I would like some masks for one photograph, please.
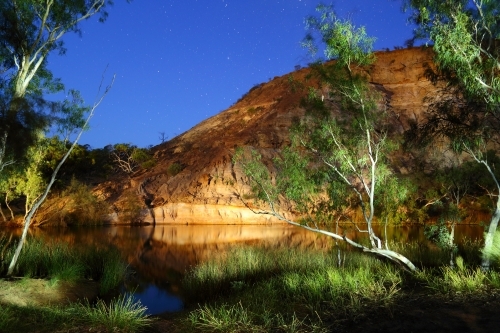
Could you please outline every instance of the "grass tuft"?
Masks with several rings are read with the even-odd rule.
[[[121,332],[137,332],[144,329],[152,324],[152,319],[145,315],[147,308],[139,302],[134,302],[132,295],[125,295],[111,301],[109,305],[100,299],[94,307],[87,304],[81,307],[83,313],[85,313],[86,320],[94,327],[104,327],[107,331],[112,332],[118,331]]]
[[[253,325],[251,319],[252,315],[240,303],[232,306],[225,304],[212,306],[208,305],[203,306],[189,314],[188,319],[193,327],[203,330],[219,332],[239,332],[250,331]]]

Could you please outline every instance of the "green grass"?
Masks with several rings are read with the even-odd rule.
[[[147,308],[143,306],[140,302],[134,302],[133,298],[129,295],[125,295],[113,300],[108,304],[100,300],[97,303],[94,307],[88,306],[82,306],[82,309],[85,314],[86,320],[94,327],[103,327],[109,332],[113,332],[117,331],[122,332],[137,332],[151,325],[152,319],[145,315]]]
[[[1,304],[2,310],[0,313],[0,332],[34,332],[35,330],[39,332],[51,332],[62,329],[66,329],[81,324],[80,317],[75,307],[45,307],[25,306],[7,305]]]
[[[449,266],[442,266],[436,269],[425,269],[418,273],[417,277],[429,288],[442,293],[460,293],[471,294],[485,291],[489,288],[499,288],[499,275],[496,271],[492,270],[485,272],[478,266],[467,266],[462,257],[457,257],[455,269]]]
[[[262,248],[248,247],[243,248],[237,247],[225,255],[198,266],[187,274],[183,282],[183,288],[186,292],[187,298],[195,298],[200,301],[200,297],[208,299],[214,296],[223,294],[235,289],[241,289],[254,281],[273,276],[278,273],[287,271],[292,272],[312,270],[327,266],[337,266],[336,258],[327,253],[304,252],[296,249],[276,249],[272,250],[272,255],[269,255],[269,249]]]
[[[151,324],[151,319],[145,315],[146,308],[139,303],[134,303],[130,295],[113,300],[108,304],[99,299],[94,306],[87,301],[85,304],[72,304],[65,306],[19,306],[8,304],[0,304],[0,332],[43,332],[66,331],[84,325],[89,331],[108,332],[139,332]],[[55,284],[59,281],[75,282],[85,279],[91,279],[99,282],[101,295],[117,287],[122,281],[126,272],[126,267],[121,258],[120,253],[116,250],[106,248],[84,247],[74,248],[63,242],[44,242],[38,239],[30,239],[23,248],[16,267],[15,274],[24,277],[18,283],[29,283],[29,278],[45,278]],[[14,251],[14,245],[6,251],[0,267],[4,272]]]
[[[236,248],[224,256],[199,265],[189,272],[184,279],[184,286],[191,303],[199,304],[198,308],[190,312],[180,321],[181,331],[234,332],[322,332],[331,331],[333,322],[347,318],[353,318],[366,311],[381,307],[389,309],[404,296],[406,291],[442,294],[463,294],[482,293],[500,286],[500,274],[495,270],[485,273],[478,268],[480,253],[475,242],[465,242],[459,251],[463,258],[469,258],[471,264],[466,264],[460,256],[455,269],[449,268],[449,253],[438,248],[415,243],[392,244],[391,248],[404,254],[422,268],[417,275],[411,275],[391,263],[380,260],[376,257],[352,251],[347,253],[340,266],[335,251],[323,252],[294,249],[276,249],[248,247]]]
[[[290,332],[311,331],[320,332],[326,329],[317,315],[319,313],[354,313],[368,304],[376,303],[390,303],[397,293],[402,280],[402,275],[399,269],[374,258],[357,253],[348,254],[346,262],[339,268],[336,256],[329,252],[302,251],[297,249],[279,250],[252,248],[237,248],[224,257],[216,259],[198,266],[185,277],[185,288],[191,288],[189,293],[193,302],[201,300],[218,300],[213,302],[202,303],[198,309],[190,313],[185,323],[188,329],[221,332],[231,332],[246,331],[264,332],[276,330]]]
[[[70,331],[75,328],[82,327],[87,331],[92,332],[122,332],[127,333],[140,332],[151,325],[152,319],[144,315],[145,309],[140,303],[134,303],[130,297],[123,297],[113,301],[108,306],[102,301],[98,301],[95,306],[91,305],[87,302],[83,304],[72,304],[65,306],[21,306],[1,304],[0,319],[0,332],[41,332]]]
[[[39,239],[30,239],[24,246],[18,260],[14,274],[18,276],[49,279],[53,281],[62,281],[75,282],[82,279],[92,279],[100,283],[101,293],[106,293],[115,288],[120,284],[126,271],[126,266],[123,262],[117,249],[106,248],[84,247],[74,248],[63,242],[45,242]],[[5,272],[6,268],[9,263],[16,246],[11,246],[8,250],[0,266],[1,270]]]

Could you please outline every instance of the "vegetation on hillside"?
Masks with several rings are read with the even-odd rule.
[[[186,329],[216,331],[308,331],[323,332],[341,327],[340,320],[379,309],[390,314],[393,305],[413,301],[411,291],[427,290],[451,298],[460,295],[484,299],[500,290],[498,269],[500,206],[500,174],[496,171],[500,107],[500,17],[498,0],[403,0],[416,29],[411,44],[420,39],[434,48],[436,68],[429,68],[425,75],[439,87],[439,94],[424,103],[429,106],[422,118],[411,121],[403,133],[396,131],[388,97],[370,82],[370,67],[375,59],[370,38],[364,29],[338,17],[331,7],[320,5],[318,15],[306,19],[309,31],[303,45],[312,52],[323,50],[325,58],[311,64],[309,78],[320,84],[311,88],[290,78],[290,89],[303,91],[305,116],[295,120],[290,132],[290,144],[265,157],[253,147],[243,147],[234,154],[233,162],[242,167],[253,192],[245,197],[245,204],[257,214],[268,214],[293,225],[334,238],[335,246],[330,252],[321,254],[294,250],[242,249],[194,268],[185,277],[186,294],[192,302],[203,302],[178,325]],[[2,243],[1,274],[75,282],[84,279],[100,280],[102,291],[112,289],[123,277],[123,268],[114,254],[97,252],[76,253],[59,243],[48,247],[33,241],[21,252],[30,224],[95,223],[108,213],[104,200],[95,196],[90,187],[119,173],[130,179],[136,172],[153,167],[156,162],[151,150],[124,143],[96,149],[76,144],[102,98],[89,108],[76,90],[67,90],[46,66],[50,53],[65,51],[61,39],[67,32],[79,32],[78,22],[96,14],[106,19],[105,7],[112,2],[102,0],[68,1],[5,1],[0,4],[0,115],[0,217],[4,223],[23,220],[23,236],[16,246]],[[76,313],[83,312],[87,324],[96,321],[97,329],[137,331],[147,323],[143,308],[125,297],[107,304],[103,302],[61,308],[21,308],[9,305],[0,315],[0,330],[24,329],[21,317],[35,318],[29,325],[50,324],[47,330],[68,328],[55,322],[68,320],[77,326]],[[393,243],[374,230],[373,224],[419,222],[437,220],[424,233],[437,247]],[[483,244],[457,245],[454,240],[455,226],[478,212],[491,216]],[[134,222],[142,205],[130,190],[122,196],[125,206],[123,217]],[[337,231],[338,223],[350,223],[366,236],[362,241],[353,240]],[[416,161],[404,176],[396,167],[398,156],[413,155]],[[186,167],[180,159],[166,167],[166,175],[173,178]],[[69,98],[51,102],[49,95],[64,92]],[[255,117],[264,109],[249,107],[245,113]],[[342,242],[367,255],[348,251]],[[289,211],[301,219],[289,219]],[[397,269],[387,261],[398,264],[403,270]],[[46,137],[55,130],[57,137]]]

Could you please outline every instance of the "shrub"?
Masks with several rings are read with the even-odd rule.
[[[179,163],[177,162],[175,162],[168,166],[167,170],[167,174],[172,177],[176,175],[182,171],[183,170],[183,166]]]
[[[140,213],[143,207],[142,203],[136,194],[129,192],[124,195],[124,199],[121,203],[121,214],[120,214],[122,222],[132,223],[137,221],[140,215]]]

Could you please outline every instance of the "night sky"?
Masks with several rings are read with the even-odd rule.
[[[92,104],[106,66],[105,83],[116,73],[115,84],[91,121],[91,130],[85,133],[80,142],[98,148],[117,143],[131,143],[141,147],[160,144],[160,131],[170,139],[188,130],[203,120],[225,110],[255,85],[293,71],[296,65],[305,66],[313,60],[299,44],[306,34],[304,18],[315,13],[318,0],[135,0],[128,4],[123,0],[115,0],[115,4],[108,9],[109,16],[105,23],[99,23],[96,17],[81,24],[82,36],[73,33],[65,36],[66,55],[50,54],[49,67],[56,77],[60,77],[67,88],[80,90],[86,102]],[[377,37],[375,50],[403,46],[405,40],[411,37],[412,29],[406,22],[406,15],[400,12],[401,2],[392,0],[336,0],[333,5],[339,17],[350,18],[357,26],[365,25],[368,35]]]

